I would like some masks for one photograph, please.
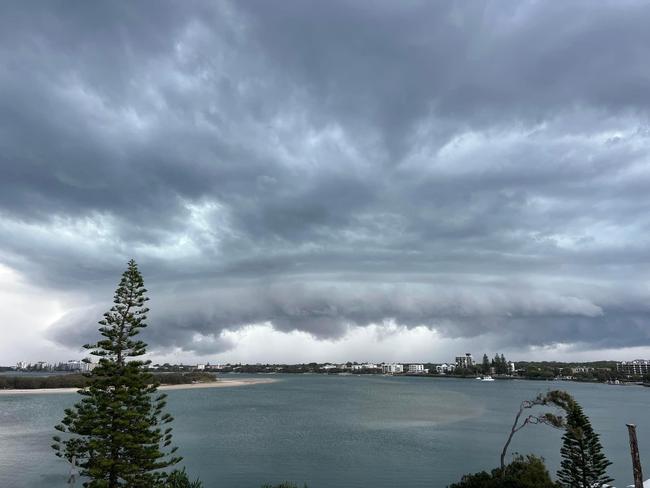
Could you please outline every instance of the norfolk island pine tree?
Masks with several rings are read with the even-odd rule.
[[[103,338],[96,343],[83,346],[99,358],[98,365],[88,374],[89,384],[78,392],[82,398],[73,408],[66,409],[62,422],[54,428],[63,434],[55,436],[53,447],[57,455],[70,461],[74,458],[85,481],[84,486],[92,488],[143,487],[163,486],[168,476],[164,469],[177,464],[182,458],[175,454],[177,447],[171,447],[172,430],[169,425],[173,419],[168,413],[163,413],[166,395],[157,393],[157,385],[145,368],[149,361],[138,360],[146,351],[146,343],[135,338],[144,327],[147,313],[144,283],[135,261],[130,260],[114,295],[114,304],[101,321],[99,331]]]
[[[567,405],[566,429],[561,450],[562,461],[557,476],[561,486],[569,488],[586,488],[599,487],[610,483],[614,480],[607,475],[607,468],[612,464],[603,453],[598,434],[594,432],[588,417],[584,413],[582,407],[574,400]]]

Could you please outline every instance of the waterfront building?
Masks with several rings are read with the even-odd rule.
[[[439,374],[444,374],[451,373],[455,370],[455,366],[456,365],[443,363],[444,364],[438,365],[436,367],[436,372]]]
[[[66,371],[79,372],[87,372],[91,371],[96,367],[96,363],[93,363],[88,360],[70,360],[66,363],[61,365],[61,369]]]
[[[575,367],[571,368],[571,370],[573,374],[582,373],[590,373],[594,371],[594,368],[590,367],[580,366],[579,367]]]
[[[633,376],[641,376],[645,375],[650,374],[650,360],[637,359],[632,361],[624,361],[617,364],[617,371],[626,375]]]
[[[199,371],[204,371],[206,369],[206,365],[204,364],[197,364],[196,366],[196,370]]]
[[[423,364],[409,364],[408,368],[408,372],[411,374],[423,374],[426,372]]]
[[[390,363],[386,364],[382,364],[382,372],[385,374],[399,374],[404,372],[404,369],[402,364],[394,363]]]
[[[510,374],[514,374],[516,371],[516,366],[514,362],[510,361],[509,363],[508,361],[508,370]]]
[[[333,369],[338,369],[338,366],[333,364],[326,364],[321,367],[322,370],[326,370],[327,371]]]
[[[471,353],[465,353],[465,355],[463,356],[458,356],[455,358],[456,368],[465,369],[469,369],[473,367],[475,363],[474,361]]]

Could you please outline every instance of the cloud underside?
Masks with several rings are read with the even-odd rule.
[[[588,349],[650,345],[648,285],[650,220],[649,31],[650,6],[640,1],[602,2],[597,10],[582,2],[421,2],[254,2],[97,4],[65,8],[8,1],[0,10],[0,129],[0,260],[39,287],[76,295],[80,301],[50,327],[46,336],[62,344],[83,343],[110,302],[111,291],[130,256],[139,262],[153,300],[147,340],[156,348],[178,348],[199,353],[226,351],[235,345],[222,333],[254,324],[270,324],[279,331],[304,331],[321,340],[341,339],[351,328],[387,324],[410,328],[425,326],[448,338],[478,338],[489,335],[507,346],[578,344]]]

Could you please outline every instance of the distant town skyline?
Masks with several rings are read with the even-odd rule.
[[[224,2],[51,3],[2,2],[0,33],[0,363],[79,357],[81,345],[92,340],[128,259],[137,260],[151,298],[149,326],[144,335],[153,361],[200,363],[209,358],[219,362],[388,361],[449,361],[464,351],[502,352],[512,359],[626,360],[650,357],[650,102],[647,96],[650,4],[639,1],[602,1],[595,10],[580,2],[477,1],[473,2],[258,1]]]

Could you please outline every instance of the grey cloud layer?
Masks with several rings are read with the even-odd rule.
[[[206,353],[232,347],[219,333],[253,323],[270,322],[280,330],[304,330],[322,338],[340,337],[351,327],[391,321],[407,326],[425,325],[453,338],[495,334],[506,344],[580,343],[584,347],[649,345],[647,293],[650,166],[647,86],[650,6],[642,2],[604,2],[595,10],[586,2],[436,2],[256,2],[240,3],[169,2],[52,4],[3,3],[0,21],[0,259],[45,286],[84,291],[89,302],[103,303],[128,257],[137,258],[158,304],[153,310],[152,342]],[[68,343],[102,306],[84,314],[74,311],[52,327],[51,338]]]

